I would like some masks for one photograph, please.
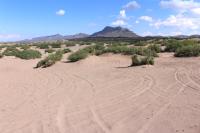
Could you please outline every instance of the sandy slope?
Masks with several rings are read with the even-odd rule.
[[[156,59],[156,65],[152,67],[142,67],[126,68],[131,63],[129,58],[116,55],[109,55],[101,57],[90,57],[87,59],[74,64],[66,63],[59,63],[52,67],[47,69],[33,69],[37,61],[25,61],[18,59],[7,57],[0,60],[0,133],[178,133],[200,133],[200,58],[176,59],[169,54],[162,54],[160,58]]]

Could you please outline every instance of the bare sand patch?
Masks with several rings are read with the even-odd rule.
[[[33,69],[38,60],[25,61],[10,57],[5,57],[0,60],[0,79],[1,83],[0,92],[0,133],[175,133],[179,132],[192,133],[200,133],[200,58],[183,58],[179,59],[175,58],[170,54],[162,54],[156,60],[155,66],[151,67],[128,67],[131,62],[130,58],[119,55],[108,55],[110,54],[99,57],[91,56],[86,59],[76,63],[65,63],[61,62],[47,69]]]

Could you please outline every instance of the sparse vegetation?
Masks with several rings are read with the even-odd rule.
[[[19,58],[29,60],[27,59],[32,59],[41,58],[41,53],[39,51],[33,50],[28,50],[30,49],[19,51],[21,50],[19,50],[14,46],[11,46],[7,47],[5,51],[3,53],[4,56],[14,56]]]
[[[152,50],[150,51],[155,51],[156,53],[160,53],[161,51],[161,46],[157,44],[152,44],[148,46],[148,49]]]
[[[30,49],[30,45],[22,44],[24,45],[20,45],[19,47],[24,50]]]
[[[71,51],[71,50],[67,48],[63,49],[63,52],[64,54],[72,52]]]
[[[88,55],[89,54],[86,50],[82,49],[83,50],[80,50],[76,52],[71,54],[68,58],[69,61],[72,62],[76,62],[80,60],[85,59]]]
[[[154,57],[158,57],[158,53],[163,52],[175,52],[174,57],[193,57],[200,56],[200,45],[198,40],[188,39],[180,39],[164,38],[160,39],[144,38],[139,39],[123,38],[88,38],[80,40],[61,41],[51,42],[45,42],[26,44],[0,45],[0,49],[2,53],[2,56],[14,56],[23,59],[31,59],[40,58],[41,54],[37,51],[31,50],[31,46],[35,46],[41,49],[45,49],[45,53],[51,54],[46,58],[38,63],[37,67],[46,67],[50,66],[54,64],[61,59],[55,59],[58,57],[62,57],[63,54],[67,53],[72,52],[68,47],[75,46],[76,44],[81,45],[91,45],[87,47],[74,52],[69,55],[68,60],[71,62],[75,62],[86,58],[90,55],[94,55],[98,56],[107,53],[119,54],[132,56],[133,64],[154,64]],[[5,50],[2,48],[6,48]],[[59,51],[55,51],[59,49]]]
[[[40,52],[35,50],[24,50],[22,51],[18,51],[15,56],[19,58],[28,60],[31,59],[41,58],[41,56],[42,56]]]
[[[65,42],[65,46],[67,47],[71,47],[76,45],[76,43],[72,42]]]
[[[170,40],[166,41],[164,45],[166,46],[165,51],[166,52],[174,52],[183,45],[179,42],[181,41],[176,40],[172,39],[174,40]]]
[[[3,50],[1,49],[8,47],[5,45],[0,45],[0,50]]]
[[[53,48],[61,48],[61,42],[55,42],[53,43],[48,44]]]
[[[17,48],[13,46],[8,46],[10,47],[7,47],[5,51],[3,53],[4,56],[15,56],[20,52]]]
[[[141,47],[135,47],[119,46],[111,46],[107,48],[106,48],[103,53],[110,53],[119,54],[128,55],[132,55],[136,54],[144,56],[149,56],[149,55],[151,56],[158,57],[157,52],[154,50],[149,49],[151,48]]]
[[[46,43],[43,43],[39,44],[35,44],[37,48],[42,49],[48,49],[49,47],[50,46]]]
[[[56,51],[53,49],[45,49],[45,53],[52,53]]]
[[[175,53],[175,57],[195,57],[200,55],[200,46],[198,45],[184,45],[186,46],[182,46],[177,49]]]
[[[40,67],[44,68],[49,67],[55,64],[56,62],[61,60],[63,56],[63,51],[57,51],[56,53],[52,54],[51,54],[46,58],[42,60],[37,63],[36,68],[40,68]]]

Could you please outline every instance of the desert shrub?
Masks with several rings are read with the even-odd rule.
[[[70,49],[66,48],[64,49],[63,50],[64,55],[66,53],[70,53],[72,51]]]
[[[72,42],[66,42],[65,45],[67,47],[71,47],[76,45],[76,43]]]
[[[136,54],[143,56],[149,56],[158,57],[158,55],[156,51],[148,48],[140,48],[138,49]]]
[[[56,51],[53,49],[45,49],[45,53],[52,53]]]
[[[146,59],[146,63],[149,65],[154,65],[155,61],[154,63],[154,57],[150,56],[147,56]]]
[[[136,46],[146,46],[147,45],[145,41],[139,41],[134,44]]]
[[[44,68],[49,67],[55,64],[56,62],[61,60],[63,56],[63,51],[58,51],[55,53],[50,55],[46,58],[42,60],[37,63],[36,68],[40,68],[40,67]]]
[[[132,58],[132,62],[131,66],[135,66],[146,65],[154,65],[154,58],[151,56],[147,56],[133,55]]]
[[[186,45],[184,46],[183,46],[177,49],[175,53],[175,56],[178,57],[192,57],[199,56],[200,54],[200,46],[198,45]]]
[[[139,47],[135,47],[119,46],[113,46],[115,47],[111,46],[113,47],[108,47],[105,51],[104,49],[104,53],[109,52],[107,53],[121,54],[128,55],[132,55],[136,54],[144,56],[149,56],[158,57],[158,55],[156,51],[154,50],[149,49],[151,48]]]
[[[8,56],[16,56],[18,52],[19,53],[20,52],[16,47],[10,46],[8,47],[7,47],[5,51],[4,50],[3,55]]]
[[[111,46],[109,47],[105,50],[105,52],[112,53],[116,54],[125,53],[128,51],[131,52],[128,50],[129,48],[125,46]]]
[[[105,48],[103,44],[97,44],[93,46],[90,46],[90,50],[89,53],[96,55],[100,55],[102,53],[103,55]]]
[[[5,45],[0,45],[0,50],[3,50],[1,49],[8,47]]]
[[[161,46],[157,44],[152,44],[154,45],[149,45],[148,48],[149,49],[156,52],[156,53],[160,53],[161,51]]]
[[[25,45],[20,45],[19,47],[24,50],[26,50],[30,48],[30,45],[27,45],[23,44]]]
[[[15,56],[19,58],[28,60],[31,59],[41,58],[41,56],[42,56],[40,52],[35,50],[25,50],[17,52]]]
[[[174,52],[183,45],[179,42],[181,41],[175,40],[169,40],[165,42],[165,47],[166,45],[165,51],[168,52]]]
[[[61,48],[61,43],[59,42],[54,42],[56,43],[52,43],[49,45],[53,48]]]
[[[198,41],[189,39],[185,40],[180,41],[181,44],[186,45],[195,45],[199,42]]]
[[[81,49],[83,50],[76,51],[78,52],[72,53],[73,54],[69,55],[68,60],[71,62],[76,62],[83,59],[87,58],[87,57],[89,53],[85,50]]]
[[[3,54],[1,52],[0,55],[0,59],[3,58]]]
[[[88,53],[88,54],[97,55],[97,52],[101,52],[99,51],[104,52],[105,48],[104,45],[97,44],[95,45],[86,47],[86,48],[81,49],[81,51],[84,51]]]
[[[42,44],[37,44],[36,47],[40,49],[48,49],[49,47],[50,46],[46,43],[40,43]]]

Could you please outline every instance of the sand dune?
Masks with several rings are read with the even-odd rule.
[[[162,54],[156,60],[155,66],[127,67],[130,63],[130,58],[118,55],[106,55],[99,57],[92,56],[82,61],[75,63],[58,63],[52,67],[45,69],[33,69],[38,60],[25,61],[10,57],[6,57],[0,60],[0,133],[175,133],[179,132],[192,133],[200,133],[200,58],[187,58],[181,59],[173,58],[171,54]]]

